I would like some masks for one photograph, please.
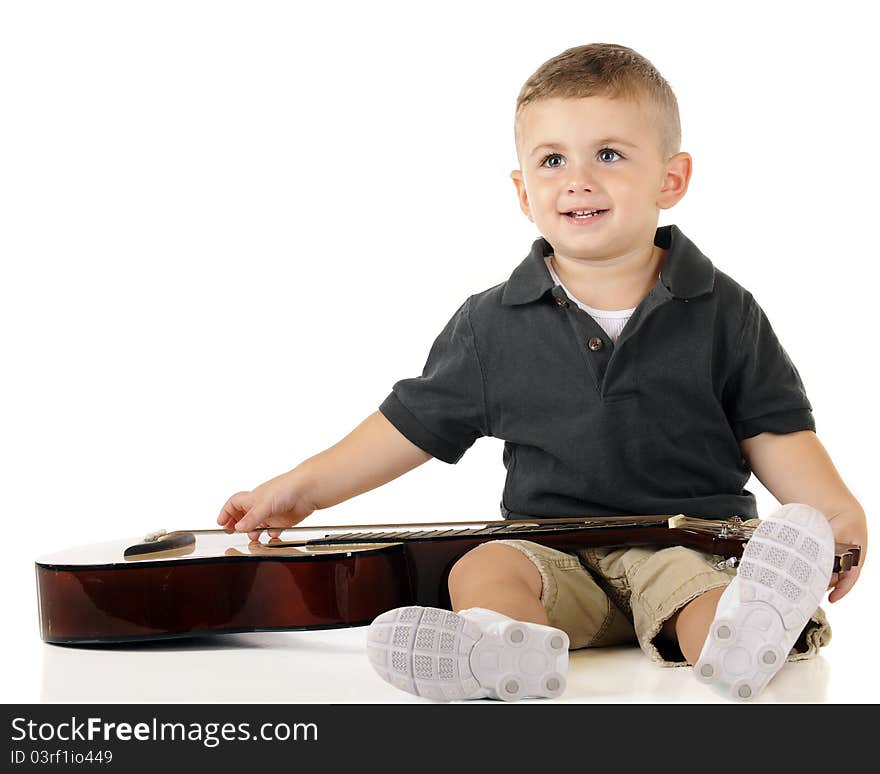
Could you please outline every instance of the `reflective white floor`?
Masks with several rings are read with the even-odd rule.
[[[42,645],[42,681],[39,700],[46,702],[179,702],[334,703],[422,703],[428,701],[398,690],[381,680],[367,661],[364,647],[366,627],[320,631],[240,634],[112,648],[80,648]],[[729,701],[696,680],[690,668],[661,668],[649,660],[636,646],[578,650],[571,653],[567,691],[556,703],[716,703]],[[814,660],[786,664],[757,701],[762,702],[876,702],[877,670],[873,663],[858,665],[869,648],[835,632],[836,639]]]

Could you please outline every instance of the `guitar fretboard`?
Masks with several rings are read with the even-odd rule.
[[[404,540],[423,540],[460,537],[480,537],[488,535],[514,534],[519,533],[578,531],[616,528],[629,528],[643,526],[656,526],[660,523],[665,523],[666,519],[651,520],[647,519],[639,522],[616,520],[611,517],[592,520],[578,519],[579,520],[545,523],[530,521],[521,522],[513,521],[502,524],[496,523],[479,527],[400,530],[376,529],[337,533],[328,533],[322,538],[307,540],[308,544],[383,542],[392,542]]]

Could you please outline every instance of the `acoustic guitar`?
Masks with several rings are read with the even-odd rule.
[[[289,528],[267,542],[251,542],[246,534],[223,529],[159,531],[139,539],[96,544],[45,556],[36,561],[40,631],[45,642],[61,644],[113,643],[253,631],[320,629],[366,625],[382,612],[405,605],[451,606],[446,582],[454,561],[476,546],[491,539],[525,539],[567,552],[586,547],[683,545],[717,556],[719,565],[735,566],[753,530],[736,517],[724,520],[678,516],[632,516],[353,526],[317,526]],[[861,549],[856,545],[836,544],[835,571],[845,571],[858,564]]]

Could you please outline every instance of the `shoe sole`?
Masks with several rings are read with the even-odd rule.
[[[694,670],[699,680],[713,685],[734,699],[747,700],[757,697],[769,681],[784,664],[796,639],[820,604],[832,573],[834,540],[830,525],[823,514],[808,506],[789,504],[761,523],[747,544],[736,576],[719,600],[718,609],[722,611],[713,621],[705,644]]]
[[[451,611],[431,607],[411,606],[391,610],[377,617],[369,627],[367,635],[368,658],[379,675],[393,685],[412,694],[441,701],[492,698],[510,701],[528,697],[556,698],[564,692],[569,640],[565,633],[556,628],[513,620],[494,623],[484,627]]]

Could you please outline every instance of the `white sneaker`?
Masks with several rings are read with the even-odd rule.
[[[822,600],[832,573],[835,543],[830,525],[822,513],[808,505],[792,503],[783,506],[760,524],[747,544],[736,576],[720,597],[715,616],[694,671],[699,680],[711,684],[734,699],[746,700],[755,698],[784,664],[793,645]]]
[[[433,607],[412,606],[394,609],[378,616],[369,627],[367,638],[369,660],[379,675],[394,686],[413,694],[441,701],[488,698],[510,701],[528,697],[558,697],[565,691],[569,638],[562,630],[548,626],[518,621],[492,610],[473,608],[456,613]]]

